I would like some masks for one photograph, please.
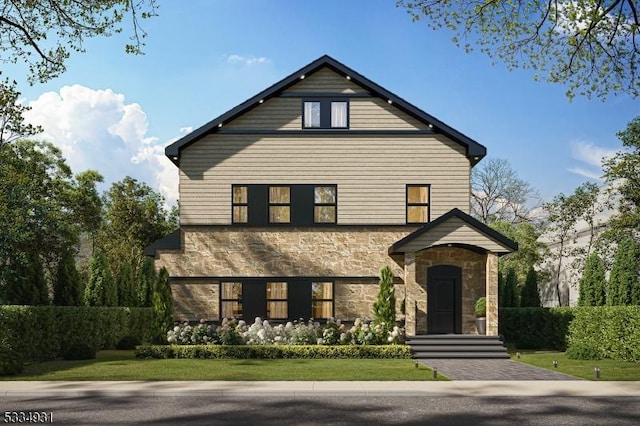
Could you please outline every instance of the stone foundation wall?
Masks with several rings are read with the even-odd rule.
[[[473,251],[455,247],[438,247],[421,251],[415,254],[416,272],[416,281],[419,287],[411,287],[412,295],[411,299],[415,301],[415,334],[427,334],[427,268],[439,265],[450,265],[462,267],[462,334],[476,334],[474,309],[477,298],[485,295],[486,281],[486,255],[477,253]]]
[[[412,232],[415,228],[377,227],[285,228],[191,227],[182,229],[183,251],[158,251],[156,258],[156,268],[166,267],[171,277],[259,277],[263,276],[280,277],[294,276],[337,277],[341,276],[360,277],[377,277],[382,266],[390,266],[396,276],[402,276],[402,269],[388,256],[387,251],[392,244]]]

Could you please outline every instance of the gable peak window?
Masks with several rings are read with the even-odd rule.
[[[303,128],[308,129],[344,129],[348,128],[348,100],[322,99],[315,99],[313,100],[305,100],[303,103]]]

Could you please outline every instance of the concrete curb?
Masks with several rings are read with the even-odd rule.
[[[527,381],[478,381],[424,382],[406,381],[384,382],[379,381],[327,382],[320,381],[300,382],[248,382],[204,381],[125,382],[109,381],[73,382],[49,381],[0,381],[0,397],[99,397],[150,396],[154,397],[171,396],[202,396],[242,398],[251,397],[375,396],[423,396],[427,397],[446,396],[506,397],[513,396],[565,396],[586,397],[609,396],[631,396],[640,397],[640,381],[621,382],[589,381],[547,381],[529,380]]]

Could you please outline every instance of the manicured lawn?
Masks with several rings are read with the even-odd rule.
[[[640,381],[640,363],[632,363],[609,360],[590,361],[576,360],[566,358],[564,352],[540,351],[526,351],[520,350],[521,355],[520,360],[516,358],[515,351],[512,352],[512,359],[525,363],[548,369],[573,376],[589,380],[595,380],[594,368],[600,368],[600,378],[597,380],[618,381]],[[558,361],[557,369],[553,367],[553,360]]]
[[[432,380],[432,371],[422,364],[416,369],[414,361],[405,359],[326,359],[256,360],[163,359],[135,359],[132,351],[100,351],[96,360],[74,361],[59,360],[27,365],[24,372],[19,375],[0,378],[4,380],[131,380],[199,380],[244,381],[329,381],[336,380],[359,381]],[[439,380],[448,380],[440,375]]]

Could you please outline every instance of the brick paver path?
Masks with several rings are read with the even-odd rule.
[[[560,373],[506,359],[427,359],[419,361],[431,368],[437,368],[438,372],[448,377],[453,380],[582,380],[577,378]]]

